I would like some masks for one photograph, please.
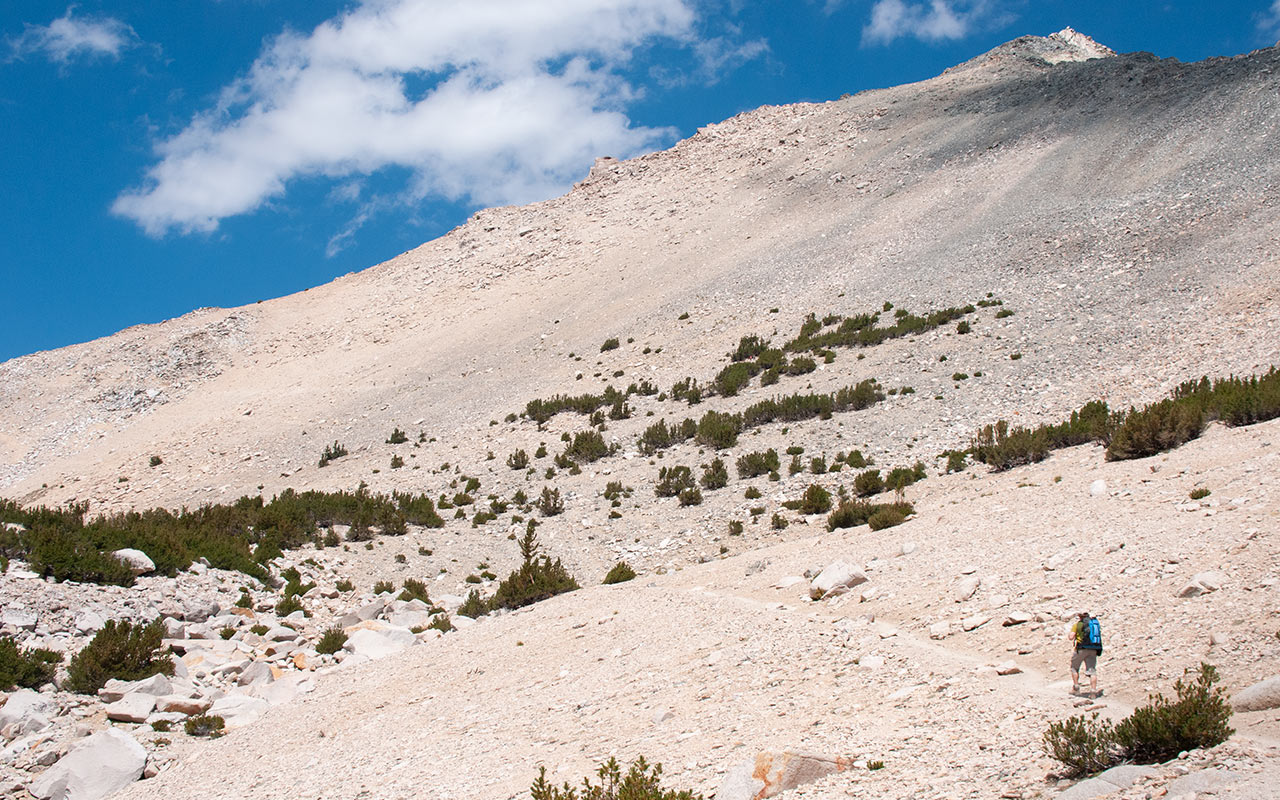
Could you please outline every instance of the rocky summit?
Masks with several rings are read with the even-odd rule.
[[[451,232],[390,261],[295,295],[234,309],[212,309],[0,364],[0,631],[11,644],[0,665],[44,649],[50,672],[15,678],[0,707],[0,794],[23,798],[524,798],[542,767],[550,784],[579,783],[605,761],[662,763],[662,785],[720,798],[1270,798],[1280,784],[1280,344],[1280,49],[1191,63],[1112,50],[1070,29],[1013,41],[927,81],[815,103],[762,108],[707,127],[669,150],[625,161],[602,158],[567,195],[530,206],[485,209]],[[1212,664],[1234,734],[1145,764],[1074,773],[1045,752],[1046,729],[1075,715],[1117,722],[1197,673]],[[1098,694],[1072,692],[1070,626],[1086,610],[1104,624]],[[127,621],[152,635],[157,665],[126,676],[89,644],[119,634]]]

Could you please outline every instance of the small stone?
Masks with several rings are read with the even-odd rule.
[[[998,675],[1003,676],[1013,675],[1022,673],[1022,669],[1014,661],[1010,660],[1002,663],[995,668]]]
[[[1092,482],[1089,487],[1089,492],[1091,497],[1101,497],[1107,495],[1107,485],[1105,480],[1099,479]]]

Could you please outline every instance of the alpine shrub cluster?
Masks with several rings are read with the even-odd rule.
[[[1072,414],[1070,420],[1054,425],[1043,425],[1036,428],[1011,427],[1003,420],[979,430],[970,450],[978,461],[988,464],[998,471],[1043,460],[1051,450],[1092,442],[1104,444],[1107,460],[1123,460],[1146,457],[1175,448],[1199,436],[1208,422],[1219,420],[1229,426],[1244,426],[1280,417],[1280,371],[1273,367],[1264,375],[1241,378],[1233,377],[1211,380],[1207,377],[1181,384],[1167,399],[1122,411],[1111,411],[1104,401],[1092,401]]]
[[[142,550],[153,560],[157,573],[172,576],[202,556],[215,568],[240,571],[263,581],[270,577],[265,565],[283,552],[316,540],[320,528],[344,523],[357,531],[375,527],[385,534],[404,534],[408,523],[438,528],[444,524],[429,496],[395,492],[391,496],[371,494],[363,489],[353,492],[297,492],[288,488],[269,501],[246,495],[231,505],[219,504],[175,512],[160,508],[86,519],[88,503],[53,509],[42,507],[26,510],[14,502],[0,499],[0,521],[21,524],[27,531],[0,530],[0,556],[24,558],[38,574],[56,579],[132,586],[133,572],[109,554],[124,547]]]
[[[1184,751],[1215,746],[1222,743],[1235,732],[1229,725],[1231,709],[1222,688],[1216,685],[1220,677],[1213,666],[1202,662],[1193,680],[1185,676],[1174,684],[1176,699],[1171,700],[1161,695],[1152,696],[1149,703],[1114,725],[1095,714],[1090,717],[1076,716],[1051,724],[1043,735],[1045,753],[1065,765],[1072,776],[1096,773],[1123,762],[1146,764],[1168,761]]]
[[[878,503],[871,503],[861,500],[842,501],[828,517],[827,524],[828,530],[856,527],[865,524],[870,525],[873,519],[877,521],[872,530],[890,527],[899,524],[914,512],[914,508],[908,501],[882,504]]]
[[[14,639],[8,636],[0,636],[0,691],[7,691],[17,687],[36,689],[53,680],[57,666],[63,659],[62,653],[42,648],[35,649],[21,648]]]
[[[593,784],[588,777],[582,780],[581,794],[567,782],[560,789],[547,782],[545,766],[540,768],[538,777],[530,788],[532,800],[702,800],[702,796],[687,790],[666,790],[661,787],[662,768],[660,764],[650,766],[642,756],[635,761],[624,776],[617,761],[611,758],[597,769],[600,784]]]
[[[157,674],[172,675],[174,670],[173,658],[161,652],[164,629],[159,620],[144,625],[124,621],[108,620],[87,645],[71,659],[68,665],[67,688],[74,692],[86,694],[96,693],[109,679],[138,680]]]
[[[805,319],[797,336],[782,347],[790,352],[819,351],[835,347],[870,347],[891,339],[927,332],[961,318],[975,310],[971,304],[960,308],[952,307],[930,312],[921,317],[902,310],[897,311],[893,324],[877,328],[881,312],[847,317],[832,314],[820,321],[812,313]]]

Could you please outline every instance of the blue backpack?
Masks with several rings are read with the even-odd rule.
[[[1090,617],[1087,623],[1084,627],[1082,640],[1078,646],[1083,649],[1089,649],[1096,650],[1100,656],[1103,651],[1102,643],[1101,626],[1099,620],[1095,617]]]

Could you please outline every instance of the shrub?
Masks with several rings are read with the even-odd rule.
[[[1188,681],[1186,675],[1174,684],[1176,699],[1170,700],[1161,695],[1151,697],[1148,704],[1137,709],[1128,717],[1117,724],[1114,730],[1115,739],[1127,759],[1140,763],[1158,763],[1174,758],[1182,751],[1213,747],[1227,740],[1235,731],[1228,725],[1232,712],[1222,687],[1216,685],[1219,679],[1216,668],[1202,662],[1194,680]]]
[[[306,616],[305,608],[297,596],[290,594],[278,601],[275,607],[275,613],[280,617],[285,617],[298,611],[303,611]]]
[[[475,619],[485,615],[489,610],[488,605],[485,600],[481,597],[479,590],[474,589],[469,592],[467,597],[464,601],[458,608],[456,613],[463,616]]]
[[[737,362],[724,367],[713,380],[713,387],[721,396],[728,397],[737,395],[740,390],[747,385],[760,370],[757,364],[746,362]]]
[[[372,590],[375,595],[387,593],[392,593],[394,590],[394,585],[391,581],[383,580],[375,582]]]
[[[854,488],[856,494],[861,497],[872,496],[881,492],[884,490],[884,482],[878,469],[870,469],[855,475]]]
[[[412,578],[406,578],[402,584],[403,589],[398,598],[403,601],[408,601],[416,599],[422,601],[423,603],[430,604],[427,587],[423,581]]]
[[[1100,771],[1120,762],[1155,763],[1170,760],[1183,751],[1213,747],[1227,740],[1235,731],[1228,725],[1232,711],[1224,692],[1217,684],[1219,677],[1215,668],[1202,662],[1194,680],[1180,679],[1174,685],[1176,699],[1171,700],[1161,695],[1152,696],[1149,702],[1115,725],[1096,719],[1077,716],[1051,724],[1044,734],[1044,747],[1047,754],[1067,766],[1071,775],[1082,775]]]
[[[771,527],[775,530],[782,530],[788,527],[788,521],[779,513],[775,512],[771,519]]]
[[[664,419],[647,427],[638,441],[638,448],[644,455],[650,455],[693,438],[697,432],[697,423],[691,419],[685,419],[682,423],[668,427]]]
[[[967,451],[959,450],[950,450],[945,453],[947,460],[946,472],[949,474],[955,472],[962,472],[966,467],[966,463]]]
[[[732,447],[737,441],[741,428],[741,418],[737,415],[713,411],[709,411],[698,421],[696,437],[698,443],[720,450]]]
[[[593,785],[588,777],[583,779],[581,794],[566,782],[561,789],[548,783],[545,778],[545,767],[540,768],[538,777],[530,788],[532,800],[702,800],[702,796],[687,790],[665,790],[660,785],[662,769],[660,764],[650,766],[641,755],[631,766],[625,776],[621,774],[621,768],[615,759],[611,758],[600,766],[596,773],[601,783]]]
[[[575,433],[571,442],[563,453],[564,457],[580,464],[585,463],[591,463],[610,454],[611,450],[604,440],[602,434],[594,429]]]
[[[1146,457],[1177,447],[1199,436],[1204,426],[1205,418],[1202,406],[1198,402],[1172,398],[1138,409],[1131,409],[1112,436],[1106,452],[1106,460],[1123,460]]]
[[[447,614],[439,614],[433,618],[431,622],[426,627],[426,629],[440,630],[443,633],[453,632],[454,628],[450,619]]]
[[[405,464],[404,458],[399,455],[393,455],[390,461],[390,469],[401,469]]]
[[[700,489],[694,486],[681,490],[678,495],[679,504],[682,506],[689,506],[700,505],[704,499]]]
[[[268,626],[261,624],[255,624],[250,628],[250,632],[256,635],[261,636],[265,635],[269,630]]]
[[[755,334],[745,336],[741,337],[740,341],[737,347],[730,357],[732,361],[739,362],[754,359],[761,353],[768,348],[768,342]]]
[[[1047,755],[1065,765],[1070,776],[1081,776],[1102,771],[1117,763],[1118,759],[1114,742],[1114,728],[1109,722],[1099,719],[1096,711],[1090,718],[1080,715],[1050,724],[1043,737],[1044,750]]]
[[[779,456],[775,449],[770,449],[763,452],[754,452],[745,454],[737,459],[736,466],[740,478],[751,478],[778,470],[780,466]]]
[[[333,654],[342,649],[348,639],[347,635],[340,626],[335,625],[326,629],[322,634],[315,647],[316,652],[320,654]]]
[[[174,665],[170,656],[161,652],[164,629],[159,620],[143,625],[125,621],[108,620],[87,645],[70,660],[68,667],[67,688],[77,693],[94,694],[110,679],[137,680],[156,674],[173,675]]]
[[[723,488],[727,485],[729,478],[728,472],[724,463],[720,458],[716,458],[708,465],[705,468],[699,482],[703,488],[710,491]]]
[[[895,512],[904,519],[915,511],[911,503],[903,502],[884,504],[869,503],[862,500],[842,501],[828,517],[827,526],[829,530],[856,527],[864,524],[868,524],[870,519],[877,514],[887,510]]]
[[[1192,490],[1189,494],[1190,499],[1195,500],[1199,500],[1209,496],[1211,494],[1211,490],[1202,487]]]
[[[969,322],[965,321],[962,321],[957,324],[956,331],[959,334],[966,334],[971,332],[971,326]]]
[[[348,579],[339,579],[335,584],[335,589],[341,592],[349,592],[355,589],[354,583]]]
[[[348,455],[347,449],[335,439],[332,445],[326,446],[319,461],[318,467],[324,467],[334,460]]]
[[[546,517],[556,516],[564,511],[564,504],[559,489],[553,489],[545,486],[537,503],[539,511]]]
[[[844,458],[844,462],[849,468],[862,469],[870,465],[872,462],[866,459],[859,449],[855,449]]]
[[[728,523],[728,532],[730,536],[737,536],[742,535],[744,528],[744,523],[739,520],[730,520]]]
[[[529,466],[530,460],[527,452],[522,449],[518,449],[509,455],[506,461],[508,467],[514,470],[524,470]]]
[[[188,736],[217,738],[223,735],[225,727],[225,721],[222,716],[212,715],[196,715],[188,718],[184,724],[184,729]]]
[[[601,353],[616,349],[618,349],[620,345],[618,338],[614,337],[608,339],[603,342],[600,348]]]
[[[808,515],[826,513],[831,510],[832,500],[831,493],[818,484],[810,484],[800,499],[798,510],[803,514]]]
[[[872,531],[876,531],[896,526],[906,521],[906,515],[896,508],[890,507],[885,507],[878,510],[869,517],[867,521],[868,526]]]
[[[635,571],[625,561],[619,561],[610,569],[603,580],[603,584],[615,584],[633,580],[636,576]]]
[[[219,632],[220,638],[224,640],[229,640],[236,634],[236,629],[230,626],[222,627]]]
[[[157,455],[152,455],[149,460],[149,467],[155,467],[160,465],[164,462],[161,457]]]
[[[530,526],[520,541],[521,552],[524,560],[520,568],[510,573],[507,579],[500,582],[496,592],[490,603],[491,608],[519,608],[562,593],[578,589],[579,584],[557,558],[554,562],[547,556],[538,554],[539,547],[533,527]]]
[[[758,499],[762,496],[761,490],[753,486],[748,486],[744,493],[744,498],[749,500]]]
[[[923,463],[918,462],[912,467],[898,467],[890,471],[883,481],[886,489],[899,492],[927,476]]]
[[[385,443],[390,444],[399,444],[407,442],[408,438],[404,431],[403,431],[396,426]]]
[[[34,649],[20,648],[15,640],[8,636],[0,636],[0,690],[7,691],[15,687],[20,687],[36,689],[53,680],[56,670],[56,665],[62,662],[63,654],[47,649]]]
[[[689,467],[685,466],[661,467],[655,487],[655,495],[659,497],[671,497],[680,495],[684,490],[696,488],[693,476]]]

